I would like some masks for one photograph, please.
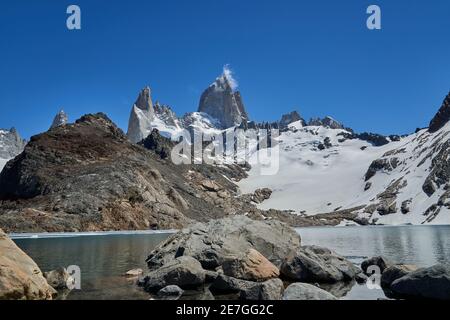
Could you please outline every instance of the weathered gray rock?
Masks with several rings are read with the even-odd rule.
[[[256,282],[243,280],[227,276],[220,274],[210,286],[210,290],[215,294],[228,294],[237,293],[239,298],[243,300],[280,300],[284,289],[283,282],[278,278],[272,279],[262,282]]]
[[[177,285],[182,288],[195,288],[201,286],[205,281],[205,272],[198,261],[191,257],[185,256],[181,256],[169,262],[155,271],[151,271],[144,279],[143,284],[146,291],[152,292],[157,291],[169,285]]]
[[[402,298],[419,299],[417,298],[427,299],[450,300],[450,265],[439,264],[428,268],[422,268],[412,272],[396,280],[391,284],[390,289],[394,294]]]
[[[157,292],[157,296],[161,298],[164,298],[177,299],[183,295],[184,291],[179,286],[175,285],[170,285],[161,289]]]
[[[281,300],[284,290],[284,286],[282,281],[278,278],[275,279],[271,279],[261,283],[257,283],[249,288],[245,288],[240,291],[240,299],[245,300]]]
[[[310,284],[304,283],[294,283],[289,285],[284,292],[282,300],[338,300],[333,295],[324,290]]]
[[[390,266],[383,271],[381,278],[381,283],[382,287],[388,288],[394,281],[418,269],[417,268],[417,267],[413,265],[407,265],[397,264],[399,265],[394,265]]]
[[[369,266],[378,266],[380,269],[381,274],[384,270],[393,265],[394,264],[384,257],[380,256],[377,256],[364,260],[361,265],[361,270],[362,268],[363,272],[367,274],[367,270]]]
[[[67,289],[72,289],[75,284],[75,280],[68,272],[65,268],[62,267],[55,270],[50,271],[43,274],[47,281],[49,285],[58,290]]]
[[[213,270],[221,265],[230,256],[238,256],[252,248],[258,251],[278,268],[288,256],[295,254],[300,245],[300,236],[289,226],[276,220],[262,221],[255,221],[243,216],[232,216],[232,217],[209,221],[208,223],[197,223],[176,233],[156,248],[146,260],[150,269],[154,270],[179,256],[191,256],[198,260],[205,269]]]
[[[295,281],[310,282],[329,282],[348,281],[354,279],[359,270],[352,263],[328,249],[315,246],[303,246],[296,255],[290,256],[283,264],[280,270],[282,275],[287,278]]]
[[[48,284],[41,271],[34,261],[21,250],[17,246],[13,241],[9,239],[5,233],[0,228],[0,300],[52,300],[56,295],[56,291]]]

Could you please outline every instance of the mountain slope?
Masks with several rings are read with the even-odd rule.
[[[261,166],[259,158],[264,156],[264,149],[253,155],[250,161],[252,168],[247,179],[240,181],[239,185],[243,192],[250,192],[264,186],[273,190],[272,197],[258,206],[262,209],[292,210],[299,215],[315,215],[321,213],[330,213],[341,210],[349,210],[358,215],[359,220],[380,224],[450,224],[450,193],[449,189],[450,173],[450,132],[448,95],[432,123],[436,125],[429,129],[424,129],[403,138],[395,137],[396,141],[388,140],[379,146],[361,139],[344,129],[333,129],[328,126],[305,126],[299,122],[291,124],[289,130],[279,136],[280,156],[280,170],[275,176],[262,176],[258,174]]]

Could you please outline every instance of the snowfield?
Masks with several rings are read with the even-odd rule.
[[[405,186],[399,189],[396,202],[398,212],[385,215],[381,215],[376,211],[370,214],[361,210],[359,215],[380,224],[420,224],[424,223],[441,224],[450,224],[450,215],[448,207],[442,207],[438,215],[428,222],[423,214],[431,206],[436,203],[445,190],[439,189],[429,198],[421,188],[428,175],[432,157],[427,158],[421,166],[417,166],[426,156],[429,149],[436,140],[443,137],[448,139],[447,135],[450,131],[450,123],[432,135],[424,130],[383,146],[376,147],[365,141],[357,139],[342,141],[341,133],[346,130],[311,126],[302,127],[300,123],[292,123],[290,131],[281,134],[279,138],[280,154],[279,172],[271,176],[260,175],[261,165],[259,158],[264,149],[252,155],[249,162],[252,166],[248,178],[237,183],[243,193],[253,192],[257,189],[267,187],[273,190],[272,197],[258,206],[262,209],[292,210],[297,214],[314,215],[320,213],[332,212],[339,209],[348,209],[363,205],[378,204],[377,196],[384,191],[394,180],[403,179]],[[371,187],[366,191],[365,174],[373,161],[380,158],[390,150],[400,150],[395,155],[400,163],[398,167],[390,171],[380,170],[370,179]],[[411,199],[410,211],[407,215],[400,212],[401,202]],[[328,136],[331,146],[322,150],[318,147]]]

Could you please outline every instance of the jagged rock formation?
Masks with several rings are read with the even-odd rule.
[[[449,93],[444,100],[438,112],[435,116],[431,121],[429,127],[429,132],[433,133],[437,131],[443,127],[450,119],[450,91]]]
[[[293,111],[289,113],[282,115],[282,117],[279,123],[279,127],[280,129],[284,129],[288,127],[288,125],[294,122],[301,121],[302,126],[305,126],[306,124],[305,120],[303,119],[297,111]]]
[[[8,159],[12,158],[21,153],[25,146],[26,142],[25,140],[21,138],[19,134],[15,128],[11,128],[10,130],[0,129],[0,159]]]
[[[240,125],[247,122],[249,118],[245,110],[241,95],[239,91],[234,91],[232,84],[233,81],[225,71],[218,79],[206,89],[201,96],[198,111],[205,113],[218,120],[222,129],[224,129]]]
[[[0,229],[0,300],[50,300],[56,295],[56,291],[48,284],[41,271],[34,261],[28,256]]]
[[[64,110],[60,110],[58,114],[55,117],[50,128],[51,129],[55,127],[56,127],[64,125],[68,123],[68,117]]]
[[[318,118],[309,119],[311,120],[308,123],[309,126],[320,126],[327,127],[331,129],[344,129],[344,126],[336,120],[328,116],[322,119]]]
[[[129,120],[128,129],[127,135],[130,140],[135,143],[139,142],[145,138],[150,133],[152,126],[151,124],[154,119],[154,113],[153,104],[151,96],[151,91],[149,87],[145,87],[140,93],[137,99],[132,108]]]

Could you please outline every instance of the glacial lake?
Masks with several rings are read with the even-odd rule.
[[[122,276],[127,270],[138,268],[145,270],[145,260],[150,251],[159,243],[167,238],[170,233],[150,232],[122,232],[98,234],[65,234],[11,235],[19,247],[32,257],[44,272],[61,266],[78,265],[81,270],[81,290],[74,290],[64,298],[68,299],[150,299],[149,295],[135,286],[135,280],[130,280]],[[301,236],[303,245],[313,244],[329,248],[346,257],[356,264],[360,264],[363,259],[370,256],[382,255],[397,263],[413,264],[424,267],[439,263],[450,263],[450,226],[372,226],[368,227],[327,227],[301,228],[297,229]],[[385,297],[382,290],[376,289],[369,290],[366,286],[353,283],[326,288],[342,299],[376,299]]]

